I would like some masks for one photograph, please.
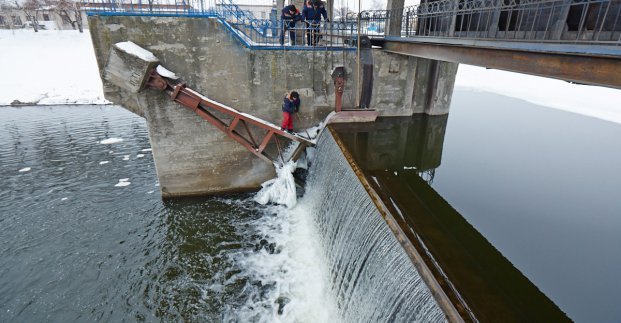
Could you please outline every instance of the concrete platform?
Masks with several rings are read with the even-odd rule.
[[[379,112],[375,110],[363,109],[357,109],[355,110],[345,110],[338,112],[329,119],[328,124],[341,123],[346,123],[369,122],[374,122],[378,116]]]

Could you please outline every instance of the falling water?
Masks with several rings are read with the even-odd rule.
[[[336,301],[336,306],[345,322],[407,322],[420,321],[431,322],[444,321],[445,317],[407,255],[383,219],[329,132],[324,132],[319,141],[315,160],[311,166],[307,188],[307,194],[304,198],[304,206],[312,210],[319,233],[330,277],[330,285]]]

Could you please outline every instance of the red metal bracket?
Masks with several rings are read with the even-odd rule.
[[[236,141],[258,157],[270,163],[285,163],[281,153],[279,137],[299,142],[298,150],[290,158],[295,161],[299,156],[302,148],[316,145],[310,140],[281,130],[276,125],[253,116],[242,112],[210,99],[188,88],[182,83],[176,83],[159,75],[154,68],[150,74],[145,86],[169,93],[172,100],[188,108],[216,127],[229,137]],[[265,149],[272,143],[276,145],[280,159],[270,156]],[[262,137],[255,139],[250,127],[256,128],[255,135],[265,131]],[[244,126],[244,131],[238,131],[237,128],[240,123]],[[225,119],[231,119],[230,124]]]

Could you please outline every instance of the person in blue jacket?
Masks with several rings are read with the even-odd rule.
[[[293,133],[293,124],[294,114],[298,112],[301,103],[299,93],[295,91],[291,91],[288,95],[284,97],[282,108],[283,114],[283,120],[281,125],[281,129],[290,133]]]
[[[281,12],[281,17],[282,25],[279,42],[280,42],[280,45],[284,45],[284,37],[287,30],[289,30],[289,35],[291,44],[295,45],[296,34],[294,29],[297,21],[301,21],[303,19],[298,9],[293,5],[288,5],[283,8]]]
[[[323,15],[323,19],[328,22],[327,12],[323,3],[321,0],[309,0],[305,6],[303,10],[302,15],[306,23],[307,29],[306,33],[307,43],[308,46],[316,46],[320,37],[320,25]]]

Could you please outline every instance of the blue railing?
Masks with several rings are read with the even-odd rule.
[[[283,30],[283,23],[279,18],[280,13],[274,9],[270,19],[256,18],[249,10],[244,10],[230,0],[221,0],[217,2],[210,0],[185,0],[181,1],[169,0],[124,1],[113,0],[85,1],[81,5],[88,15],[115,16],[146,16],[169,17],[198,17],[217,18],[230,33],[247,47],[253,49],[265,50],[276,49],[281,50],[285,48],[280,43],[280,35],[284,32],[283,43],[288,48],[299,50],[353,50],[352,42],[348,42],[345,38],[355,38],[355,29],[351,23],[323,23],[311,27],[303,22],[297,22],[296,27]],[[306,46],[306,34],[311,32],[316,33],[317,41],[311,46]],[[297,42],[293,44],[290,34],[297,33]],[[315,40],[312,36],[310,40]]]

